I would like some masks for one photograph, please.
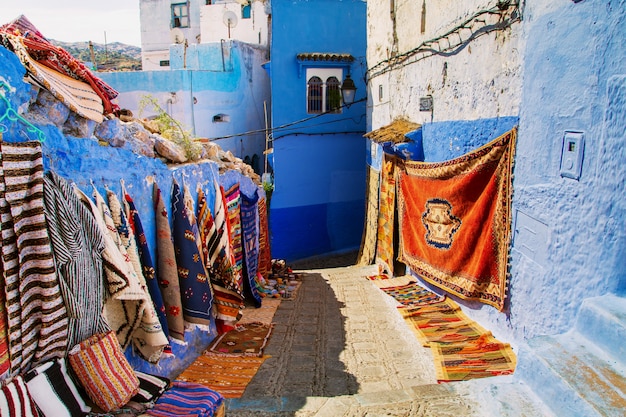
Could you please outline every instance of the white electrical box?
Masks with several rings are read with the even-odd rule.
[[[578,180],[580,178],[584,152],[584,136],[583,132],[571,131],[565,131],[563,138],[560,171],[561,176]]]

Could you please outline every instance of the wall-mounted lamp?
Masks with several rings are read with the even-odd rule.
[[[355,96],[356,91],[356,87],[353,80],[351,79],[350,75],[346,75],[346,77],[342,84],[341,88],[341,92],[343,103],[349,108],[351,104],[353,104]]]

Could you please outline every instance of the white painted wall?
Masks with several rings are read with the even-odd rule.
[[[404,66],[398,65],[390,71],[369,79],[369,127],[374,130],[401,116],[418,123],[468,121],[479,127],[481,121],[506,116],[519,117],[519,131],[514,170],[513,217],[514,237],[511,250],[510,310],[505,314],[487,306],[465,306],[465,312],[502,339],[517,345],[536,335],[563,333],[570,329],[584,298],[626,292],[624,258],[626,245],[624,191],[626,168],[624,121],[626,73],[625,31],[626,15],[625,1],[525,0],[521,20],[505,30],[479,37],[453,55],[431,57]],[[497,0],[427,1],[425,33],[421,34],[421,7],[424,0],[408,1],[396,0],[396,53],[402,54],[451,29],[473,12],[490,5],[496,5]],[[388,59],[395,47],[389,0],[370,0],[368,5],[368,69]],[[559,172],[563,137],[566,130],[584,131],[585,146],[581,178],[577,180],[562,177]],[[419,111],[419,98],[430,93],[434,100],[434,113]],[[384,88],[383,100],[379,100],[379,84]],[[443,139],[441,148],[449,146]]]
[[[234,0],[229,0],[222,3],[201,6],[200,11],[201,42],[218,42],[224,39],[234,39],[243,42],[266,46],[268,45],[268,16],[266,10],[265,1],[259,0],[252,1],[250,18],[244,19],[242,16],[242,7],[241,3]],[[236,24],[231,25],[229,37],[229,28],[224,22],[224,16],[226,12],[231,12],[237,17]]]
[[[235,0],[214,0],[212,5],[205,5],[205,0],[189,0],[190,28],[178,28],[189,46],[202,43],[212,43],[224,40],[235,40],[255,45],[268,46],[268,17],[265,0],[252,0],[251,18],[247,19],[242,19],[242,4]],[[146,71],[156,71],[169,70],[169,67],[160,65],[161,61],[166,61],[170,59],[170,48],[174,43],[172,39],[171,18],[171,4],[178,2],[173,0],[140,0],[140,14],[142,57],[142,69]],[[231,28],[229,37],[228,26],[223,23],[223,16],[226,11],[232,11],[237,17],[237,25]]]
[[[395,118],[403,117],[417,123],[446,120],[463,120],[514,115],[518,114],[521,88],[520,51],[524,46],[519,24],[506,31],[480,37],[451,56],[434,56],[406,65],[399,64],[392,71],[377,75],[372,71],[368,84],[371,107],[375,109],[371,114],[370,123],[372,130],[385,125]],[[367,56],[368,68],[372,68],[396,55],[406,53],[418,47],[428,40],[436,38],[453,29],[477,11],[495,5],[496,0],[470,0],[464,1],[446,0],[426,3],[425,25],[423,34],[421,30],[423,0],[411,1],[395,1],[395,37],[390,2],[389,0],[368,1],[368,43]],[[419,111],[419,97],[432,95],[434,103],[434,113]],[[483,16],[487,24],[497,22],[497,16]],[[460,35],[465,39],[470,36],[471,30],[463,30]],[[476,29],[484,25],[476,21],[472,26]],[[409,62],[419,59],[419,55],[409,58]],[[457,42],[459,37],[451,36],[451,42]],[[381,85],[383,99],[379,99]]]
[[[171,69],[169,65],[161,65],[161,63],[169,62],[170,56],[169,49],[165,50],[153,51],[146,52],[142,51],[142,71],[162,71]]]
[[[140,8],[141,41],[142,53],[142,70],[166,70],[170,68],[159,66],[159,61],[169,59],[169,46],[173,44],[171,32],[171,4],[179,1],[167,0],[140,0],[139,4]],[[189,45],[200,42],[200,30],[199,11],[200,3],[204,3],[204,1],[198,0],[189,0],[190,28],[179,28]]]

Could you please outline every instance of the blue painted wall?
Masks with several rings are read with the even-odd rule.
[[[155,216],[152,197],[152,178],[158,183],[171,216],[171,194],[173,181],[188,185],[195,199],[197,185],[201,185],[206,194],[208,202],[212,206],[215,196],[213,184],[219,178],[217,163],[207,161],[195,164],[188,164],[170,168],[158,159],[154,159],[135,154],[128,149],[100,146],[95,138],[79,138],[64,136],[58,128],[46,120],[31,120],[45,135],[45,140],[42,144],[45,170],[53,170],[61,176],[73,182],[90,196],[92,192],[92,182],[104,196],[105,186],[121,195],[121,179],[138,208],[152,256],[155,257],[156,244],[155,227]],[[210,331],[193,330],[185,334],[187,345],[173,344],[174,357],[162,359],[157,365],[151,365],[137,356],[129,349],[126,353],[135,369],[167,376],[174,378],[205,349],[216,336],[215,327],[211,326]],[[28,101],[34,96],[30,85],[23,82],[24,68],[12,52],[0,46],[0,80],[9,84],[13,89],[6,95],[14,109],[26,110]],[[25,126],[21,122],[4,122],[3,142],[35,140],[35,136],[25,133]],[[226,176],[228,181],[241,181],[245,191],[254,186],[250,180],[237,173],[231,173]],[[0,116],[5,110],[4,102],[0,102]]]
[[[272,256],[290,261],[329,253],[357,249],[360,243],[364,214],[366,141],[363,137],[366,128],[365,103],[361,101],[343,109],[342,114],[330,114],[312,118],[306,111],[306,73],[299,69],[296,54],[314,52],[351,54],[355,59],[348,69],[357,87],[356,100],[364,98],[366,89],[363,79],[365,63],[366,31],[366,3],[360,0],[321,0],[317,1],[291,0],[274,0],[272,4],[271,84],[272,91],[273,163],[275,188],[271,198],[270,215]],[[280,127],[309,118],[286,128]]]
[[[427,123],[421,128],[424,153],[426,161],[439,161],[455,157],[484,144],[519,122],[513,186],[513,238],[510,261],[511,280],[509,284],[510,310],[503,314],[488,306],[463,302],[467,314],[515,346],[536,335],[563,333],[571,329],[583,299],[609,293],[626,294],[626,203],[624,196],[626,180],[626,52],[623,47],[626,42],[626,1],[586,1],[578,3],[566,2],[550,7],[542,7],[529,3],[522,23],[527,37],[523,51],[523,84],[519,116]],[[566,131],[579,131],[584,133],[584,151],[581,175],[578,180],[562,176],[560,170],[563,136]]]
[[[118,102],[121,107],[131,110],[136,117],[147,118],[155,114],[151,107],[141,109],[140,102],[145,95],[156,99],[161,107],[197,138],[219,138],[230,136],[216,141],[223,150],[230,151],[241,159],[256,155],[261,159],[265,148],[265,122],[263,102],[270,101],[269,78],[261,66],[266,57],[266,50],[235,41],[227,41],[222,43],[191,44],[185,51],[183,45],[172,45],[170,49],[170,70],[160,71],[118,72],[98,73],[98,76],[119,92]],[[227,115],[227,121],[215,122],[213,117],[219,114]],[[251,133],[235,136],[247,132]]]
[[[484,145],[510,130],[518,124],[518,117],[509,116],[497,118],[483,119],[475,121],[458,121],[427,123],[421,127],[422,135],[414,140],[421,142],[425,162],[439,162],[449,160],[458,157]]]
[[[525,52],[522,101],[514,186],[514,219],[536,229],[545,238],[535,244],[535,254],[524,250],[534,237],[516,225],[512,253],[511,314],[518,331],[528,335],[561,333],[571,328],[583,298],[625,291],[626,205],[624,198],[626,174],[626,52],[623,47],[626,41],[626,2],[621,0],[608,2],[598,1],[571,2],[542,15],[530,15],[526,21],[528,37]],[[581,177],[575,180],[559,175],[563,135],[566,130],[582,131],[585,138]],[[533,319],[525,318],[533,310]]]

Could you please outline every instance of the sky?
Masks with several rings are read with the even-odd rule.
[[[26,16],[33,24],[46,38],[67,42],[90,41],[100,44],[118,42],[141,47],[139,9],[139,0],[0,0],[0,25],[10,22],[22,14]]]

